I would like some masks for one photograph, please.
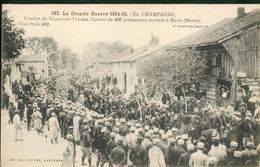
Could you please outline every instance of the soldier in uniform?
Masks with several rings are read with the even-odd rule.
[[[10,102],[10,106],[8,107],[9,115],[9,119],[8,123],[11,124],[13,123],[13,119],[15,112],[16,109],[13,102]]]
[[[178,166],[185,167],[189,167],[189,162],[191,155],[192,154],[194,149],[194,145],[192,144],[188,144],[187,146],[187,150],[184,154],[183,152],[180,157],[178,162]]]
[[[18,109],[21,120],[23,120],[24,116],[25,108],[25,104],[23,100],[24,99],[19,99],[18,103],[17,108]]]
[[[149,167],[166,167],[166,163],[165,162],[163,153],[159,147],[158,145],[160,142],[161,141],[157,138],[153,139],[153,146],[149,149],[148,153],[149,163]]]
[[[113,131],[111,134],[110,132],[110,139],[107,144],[107,153],[109,156],[109,167],[110,167],[114,166],[112,165],[112,161],[110,156],[112,156],[110,154],[112,151],[117,145],[117,143],[115,139],[116,135]]]
[[[72,134],[68,134],[66,137],[67,141],[66,145],[64,149],[63,156],[62,167],[74,167],[75,165],[74,156],[75,158],[75,150],[73,142],[73,136]]]
[[[220,138],[218,136],[214,136],[212,140],[213,140],[213,146],[212,144],[211,149],[208,153],[209,158],[210,157],[214,157],[217,161],[218,164],[222,163],[224,161],[226,154],[226,152],[221,148],[220,143]]]
[[[137,143],[135,147],[133,147],[130,153],[129,157],[130,159],[133,163],[134,167],[144,167],[146,164],[147,160],[146,153],[146,149],[141,145],[142,143],[143,138],[140,136],[138,136],[137,139]]]
[[[119,128],[119,134],[122,136],[126,136],[126,135],[128,131],[128,127],[127,127],[125,118],[121,118],[120,120],[121,124]]]
[[[46,120],[47,122],[47,108],[46,103],[42,100],[41,99],[40,107],[40,111],[42,115],[43,119],[42,117],[42,123],[44,127]]]
[[[197,147],[197,151],[194,153],[192,153],[189,161],[189,166],[192,167],[206,167],[208,166],[208,162],[207,161],[208,157],[203,153],[204,143],[200,142],[198,142]]]
[[[181,155],[181,154],[186,152],[183,147],[184,145],[184,141],[183,139],[179,139],[177,142],[177,146],[178,145],[176,148],[172,148],[169,152],[169,161],[170,161],[169,163],[171,167],[173,167],[177,166],[179,159]]]
[[[32,117],[33,112],[33,108],[31,104],[28,104],[28,107],[26,115],[27,117],[27,131],[29,131],[30,130]]]
[[[126,151],[124,150],[123,143],[123,138],[119,138],[118,141],[118,145],[114,148],[113,149],[111,153],[111,158],[112,164],[114,164],[118,166],[119,167],[123,167],[126,161]]]
[[[125,145],[126,145],[128,151],[127,152],[127,164],[128,166],[132,166],[132,162],[129,158],[130,153],[132,148],[135,147],[136,143],[137,137],[135,133],[135,127],[131,127],[130,129],[130,133],[126,135],[125,141]]]
[[[91,167],[91,159],[92,155],[91,150],[91,138],[89,134],[89,131],[90,129],[88,125],[85,125],[83,129],[84,129],[84,130],[81,136],[81,143],[82,159],[82,165],[85,165],[85,163],[84,163],[86,156],[88,160],[89,167]]]
[[[231,167],[240,167],[244,166],[244,165],[241,160],[242,153],[240,152],[242,151],[234,151],[234,158],[226,164],[228,165],[226,166]]]
[[[168,153],[169,149],[168,151],[168,145],[167,141],[168,135],[167,134],[163,134],[161,137],[162,140],[159,144],[159,146],[162,151],[164,155],[166,165],[167,163],[168,165]]]
[[[101,167],[103,167],[105,163],[107,160],[107,151],[106,153],[107,147],[107,141],[104,135],[105,131],[106,130],[102,128],[101,131],[100,135],[94,138],[92,145],[93,143],[93,148],[96,149],[98,157],[97,156],[97,160],[96,167],[99,167],[99,164],[101,164]]]
[[[58,135],[60,131],[60,127],[57,119],[55,113],[50,114],[53,116],[48,120],[48,125],[49,129],[50,133],[49,131],[51,143],[53,144],[54,140],[57,144],[58,140]]]

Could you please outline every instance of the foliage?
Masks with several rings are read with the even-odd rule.
[[[2,59],[13,59],[19,56],[20,55],[22,50],[25,46],[23,35],[24,35],[24,30],[17,27],[16,26],[13,19],[8,17],[7,14],[8,14],[8,10],[3,10],[2,13],[2,43],[1,47],[2,53]]]
[[[149,44],[152,45],[158,45],[160,41],[158,37],[153,35],[152,33],[151,35],[151,39],[149,40]]]
[[[113,54],[120,53],[121,53],[126,50],[131,49],[131,46],[124,43],[120,41],[116,41],[114,42],[107,42],[91,43],[86,47],[83,53],[83,57],[85,58],[85,64],[88,64],[92,62],[97,59],[102,58],[104,58]]]
[[[190,52],[171,52],[167,53],[163,51],[160,56],[155,56],[145,63],[140,63],[143,65],[139,67],[140,78],[141,77],[145,79],[148,87],[154,87],[154,86],[165,89],[174,88],[185,83],[190,84],[201,81],[207,77],[206,72],[208,68],[206,64],[207,61],[205,57],[201,55]]]
[[[26,39],[26,48],[28,49],[29,53],[34,54],[47,54],[48,56],[49,63],[51,63],[57,70],[58,63],[57,65],[58,58],[57,54],[58,50],[58,45],[56,41],[56,40],[51,37],[41,37],[43,38],[35,37],[31,37]]]
[[[75,54],[71,49],[65,47],[61,48],[58,46],[57,42],[54,38],[50,37],[41,37],[43,38],[36,37],[26,38],[26,46],[28,50],[31,54],[47,54],[49,63],[50,64],[57,70],[60,69],[64,69],[68,68],[71,69],[75,69],[78,61],[77,56],[76,52]]]
[[[66,47],[62,47],[64,48],[60,48],[58,51],[59,62],[58,63],[59,69],[75,69],[78,62],[77,55],[76,53],[75,53],[70,49]]]

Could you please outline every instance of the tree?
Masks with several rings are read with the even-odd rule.
[[[153,87],[154,84],[161,88],[166,88],[170,87],[175,88],[180,85],[184,84],[190,84],[204,80],[207,77],[206,72],[208,68],[207,63],[206,57],[195,52],[187,51],[183,51],[171,52],[168,53],[164,52],[158,52],[159,56],[154,56],[144,63],[141,62],[142,65],[138,69],[141,78],[144,78],[147,82],[148,87]]]
[[[79,56],[70,49],[66,47],[65,47],[58,49],[58,55],[59,59],[58,68],[61,69],[75,69],[79,62],[78,57]]]
[[[13,19],[9,17],[8,16],[8,10],[3,10],[2,13],[2,43],[1,47],[2,53],[2,59],[13,59],[19,56],[20,55],[22,50],[25,46],[25,42],[23,37],[24,33],[24,30],[15,26],[17,25],[15,24]]]
[[[117,41],[113,42],[106,42],[90,43],[85,49],[83,53],[83,57],[84,57],[86,61],[85,64],[88,64],[95,60],[100,58],[104,58],[113,54],[121,53],[126,50],[131,49],[131,46],[124,43],[120,41]]]
[[[43,38],[35,37],[31,37],[26,39],[26,48],[28,49],[29,53],[34,54],[46,54],[48,55],[48,59],[49,63],[53,65],[56,70],[58,67],[58,56],[57,54],[58,50],[58,46],[57,42],[54,38],[50,37],[41,37]]]
[[[151,35],[151,38],[149,42],[150,45],[158,45],[160,41],[158,37],[153,35],[153,32]]]

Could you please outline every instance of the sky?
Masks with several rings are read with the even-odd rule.
[[[47,36],[52,37],[57,41],[59,46],[65,46],[70,48],[75,52],[81,55],[84,49],[90,43],[92,43],[104,41],[104,42],[121,41],[134,47],[140,47],[147,44],[150,38],[152,33],[160,39],[160,44],[163,45],[171,43],[179,39],[202,29],[203,28],[177,28],[173,26],[177,24],[209,26],[222,20],[225,18],[234,18],[237,14],[237,7],[245,7],[245,12],[249,12],[253,9],[260,8],[260,5],[230,5],[232,4],[224,5],[155,5],[55,5],[17,5],[9,4],[7,5],[3,5],[3,9],[8,9],[9,11],[8,15],[14,19],[18,27],[25,29],[25,37],[43,37]],[[51,15],[52,11],[67,12],[85,12],[90,14],[92,11],[96,12],[127,12],[128,16],[122,18],[133,18],[133,16],[129,16],[129,14],[135,12],[140,14],[148,12],[169,12],[174,13],[174,19],[183,19],[187,18],[201,21],[198,23],[184,23],[162,22],[129,22],[125,23],[119,22],[109,22],[93,21],[89,22],[75,21],[48,21],[50,26],[37,26],[19,25],[22,23],[39,22],[25,20],[26,17],[46,17],[48,20]],[[167,17],[157,17],[139,16],[134,18],[161,18],[162,19]],[[104,16],[99,17],[95,16],[97,18],[109,18]],[[68,16],[52,16],[62,18]],[[94,16],[86,16],[90,19],[94,17]],[[77,16],[77,18],[81,18],[84,16]]]

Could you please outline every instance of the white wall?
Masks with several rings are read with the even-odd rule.
[[[127,78],[127,87],[126,94],[129,94],[134,92],[134,88],[136,83],[136,75],[135,62],[115,62],[117,63],[112,63],[112,70],[111,72],[113,76],[117,77],[117,85],[119,89],[123,91],[125,86],[124,83],[124,75],[126,72]]]

